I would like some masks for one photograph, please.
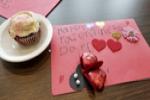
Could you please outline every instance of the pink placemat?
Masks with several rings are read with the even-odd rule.
[[[76,91],[72,89],[69,84],[69,79],[71,75],[75,71],[77,66],[80,62],[79,60],[80,56],[83,52],[89,51],[93,53],[97,56],[99,60],[103,60],[105,62],[104,63],[101,68],[107,73],[106,86],[123,83],[126,82],[135,81],[147,78],[150,78],[150,49],[143,36],[138,27],[133,19],[125,19],[123,20],[105,21],[105,25],[101,31],[101,28],[95,23],[80,24],[70,25],[62,25],[54,26],[54,35],[52,41],[51,47],[52,51],[51,58],[51,76],[52,90],[52,94],[55,95],[73,92]],[[140,39],[138,43],[131,43],[124,39],[122,36],[120,40],[119,40],[122,45],[122,49],[120,51],[113,53],[107,46],[104,50],[98,51],[93,47],[92,42],[93,39],[97,39],[101,40],[102,39],[106,41],[109,39],[113,39],[112,38],[111,32],[122,32],[123,29],[128,29],[125,31],[128,31],[129,27],[137,32]]]
[[[28,10],[36,12],[46,16],[59,2],[61,0],[0,0],[0,15],[6,18],[8,18],[17,12],[23,10]]]

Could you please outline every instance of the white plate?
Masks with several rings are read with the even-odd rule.
[[[49,45],[51,41],[52,37],[52,26],[48,19],[43,16],[39,14],[33,13],[35,14],[35,18],[39,21],[41,26],[40,25],[41,35],[39,42],[37,44],[27,47],[19,45],[15,40],[11,38],[8,32],[8,27],[10,23],[10,19],[6,20],[5,22],[1,24],[0,29],[0,57],[5,60],[9,62],[23,62],[31,59],[37,56],[43,52]]]

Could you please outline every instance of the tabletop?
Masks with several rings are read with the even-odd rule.
[[[50,75],[51,71],[50,67],[51,61],[50,57],[51,55],[49,51],[50,47],[48,47],[41,55],[37,57],[30,61],[21,63],[10,63],[0,59],[0,100],[71,100],[69,99],[76,100],[111,100],[109,99],[116,100],[149,100],[150,96],[150,79],[146,79],[136,82],[132,82],[111,86],[105,88],[103,92],[97,93],[93,96],[88,94],[87,91],[78,92],[74,93],[56,96],[52,96],[51,91],[51,77]],[[53,25],[62,24],[66,24],[81,23],[99,21],[104,20],[123,19],[130,18],[134,18],[148,43],[150,46],[150,0],[62,0],[58,6],[48,15],[48,19],[52,22]],[[6,19],[0,18],[0,24]]]

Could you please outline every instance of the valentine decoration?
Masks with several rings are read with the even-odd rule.
[[[101,69],[100,68],[103,63],[103,61],[98,61],[97,57],[93,54],[89,52],[84,52],[86,53],[83,53],[80,59],[80,66],[78,66],[78,68],[80,67],[80,73],[79,71],[74,73],[73,76],[75,80],[72,80],[72,75],[70,78],[70,84],[72,88],[77,90],[81,90],[86,87],[88,90],[90,86],[92,87],[92,91],[99,91],[103,89],[106,77],[106,73]],[[76,86],[75,88],[73,81],[74,83],[75,81]],[[85,86],[80,87],[80,84],[83,85]],[[77,76],[79,75],[76,73],[78,73],[82,76]],[[82,77],[82,79],[78,78],[81,77]]]
[[[78,78],[78,74],[76,73],[75,72],[73,76],[76,80]]]
[[[139,32],[134,29],[130,27],[125,27],[124,29],[123,27],[123,31],[122,34],[125,39],[131,43],[137,43],[139,40],[138,33]]]
[[[112,37],[117,40],[119,40],[121,37],[121,33],[119,32],[112,32]]]
[[[93,88],[94,90],[98,90],[98,91],[103,89],[106,77],[106,73],[100,69],[100,67],[103,63],[103,61],[98,61],[96,56],[94,54],[87,52],[86,53],[83,53],[82,57],[81,55],[81,58],[82,72],[85,77]]]
[[[149,46],[146,42],[136,23],[133,19],[123,19],[121,20],[105,21],[105,25],[102,29],[95,24],[95,22],[91,29],[87,27],[86,24],[59,25],[57,25],[53,26],[54,35],[52,40],[51,47],[51,73],[52,95],[56,95],[75,92],[77,91],[81,91],[85,88],[90,87],[89,89],[91,89],[96,85],[91,86],[88,81],[82,73],[82,69],[84,68],[79,59],[83,53],[88,52],[92,53],[97,56],[97,61],[100,60],[100,64],[101,66],[99,67],[101,71],[104,71],[107,76],[106,80],[104,85],[105,87],[133,81],[138,81],[150,77],[150,66],[149,68],[150,63],[149,58],[150,60],[150,53]],[[139,39],[137,43],[133,43],[124,38],[123,35],[124,31],[125,33],[128,32],[123,30],[127,30],[129,31],[127,27],[132,28],[138,37]],[[105,48],[100,50],[101,49],[96,50],[94,46],[95,44],[96,47],[101,43],[97,42],[93,44],[92,41],[94,40],[95,42],[95,38],[97,41],[101,40],[105,41]],[[121,33],[123,38],[121,38],[118,40],[112,37],[112,32],[119,32]],[[78,78],[74,78],[74,73],[78,73]],[[80,85],[77,86],[76,81],[77,79],[80,81]],[[95,71],[91,74],[96,75],[94,73],[102,73],[97,71]],[[91,72],[91,70],[89,70],[91,66],[88,66],[87,70]],[[88,80],[93,80],[92,76],[90,76]],[[92,75],[88,73],[87,72],[87,76]],[[101,61],[105,62],[102,65]],[[98,66],[94,67],[98,69]],[[115,25],[115,30],[114,28]],[[115,48],[114,46],[115,43]],[[96,51],[99,50],[101,51]],[[85,61],[86,62],[89,60]]]
[[[106,44],[105,40],[100,39],[102,40],[97,39],[93,39],[92,42],[92,44],[96,51],[97,50],[99,52],[103,50],[106,46]]]
[[[112,52],[116,52],[121,50],[122,48],[122,44],[118,41],[114,41],[113,39],[109,39],[108,41],[107,39],[107,44],[109,48]]]

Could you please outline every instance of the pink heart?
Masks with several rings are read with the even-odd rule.
[[[106,43],[105,40],[100,39],[102,40],[97,39],[93,39],[92,42],[93,47],[99,52],[105,48],[106,47]]]
[[[107,44],[109,48],[112,52],[116,52],[120,50],[121,50],[122,46],[120,42],[118,41],[114,41],[113,39],[109,39],[108,41],[107,39]]]

